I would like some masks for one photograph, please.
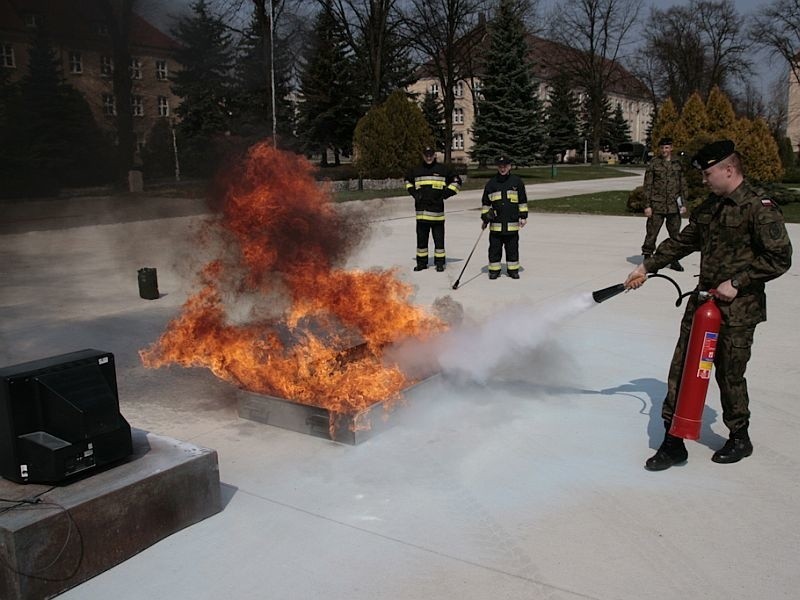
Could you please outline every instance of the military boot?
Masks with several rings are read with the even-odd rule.
[[[712,461],[716,463],[725,464],[734,463],[752,455],[753,451],[753,447],[750,440],[747,425],[734,432],[730,436],[728,440],[722,448],[713,454]]]
[[[495,280],[499,277],[500,273],[499,271],[489,271],[489,279],[491,280]]]
[[[669,424],[665,422],[666,433],[663,442],[655,454],[646,461],[645,468],[650,471],[658,471],[665,470],[674,465],[685,463],[688,458],[688,454],[683,439],[669,434]]]
[[[428,267],[427,265],[417,264],[414,268],[413,270],[415,271],[419,271],[427,269]]]
[[[437,272],[443,272],[445,269],[445,264],[436,264],[435,268]]]
[[[670,269],[674,270],[675,271],[682,272],[684,271],[684,267],[678,262],[680,261],[675,261],[670,264]]]
[[[520,277],[519,272],[515,270],[512,270],[508,271],[508,276],[512,279],[519,279]]]

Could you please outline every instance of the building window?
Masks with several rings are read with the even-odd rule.
[[[463,81],[458,81],[454,87],[454,96],[458,98],[459,98],[463,97],[464,93],[464,88]]]
[[[38,14],[29,13],[24,16],[24,20],[26,28],[32,29],[36,29],[40,24],[40,19]]]
[[[107,56],[101,56],[101,60],[100,67],[101,76],[106,77],[111,77],[113,73],[113,61],[111,57]]]
[[[109,36],[109,31],[106,23],[100,22],[94,22],[94,29],[96,34],[102,36]]]
[[[8,43],[0,43],[0,66],[8,68],[16,68],[14,49],[12,45]]]
[[[82,56],[81,52],[74,51],[70,51],[68,55],[69,63],[69,72],[73,74],[79,74],[83,72],[82,63]]]
[[[143,150],[146,144],[145,134],[141,133],[137,133],[136,136],[136,150],[140,152]]]
[[[454,108],[453,113],[453,124],[464,124],[464,108]]]
[[[432,83],[430,87],[430,92],[433,97],[438,97],[439,93],[439,87],[438,83]]]
[[[142,79],[142,73],[141,62],[138,57],[131,57],[130,62],[130,66],[129,68],[131,79]]]
[[[143,100],[142,96],[136,95],[132,95],[131,100],[132,112],[133,116],[140,117],[144,116]]]
[[[477,81],[474,83],[473,90],[473,96],[478,99],[482,99],[482,86],[481,82]]]
[[[464,134],[458,133],[453,135],[452,144],[451,148],[454,150],[464,150]]]
[[[115,100],[113,94],[102,94],[103,109],[103,113],[106,115],[112,116],[116,114],[115,104]]]
[[[168,73],[167,64],[166,60],[155,60],[156,75],[156,79],[163,81],[168,79]]]
[[[164,96],[158,96],[158,115],[161,117],[168,117],[170,113],[169,112],[169,105],[168,98]]]

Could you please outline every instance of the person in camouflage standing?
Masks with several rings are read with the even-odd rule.
[[[645,204],[644,213],[647,218],[645,238],[642,247],[642,253],[645,259],[651,256],[655,250],[657,238],[662,225],[666,220],[666,226],[669,236],[674,239],[681,227],[681,215],[687,211],[684,204],[687,197],[687,184],[680,161],[672,160],[672,138],[664,137],[659,142],[660,157],[653,158],[646,170],[644,180],[644,190]],[[675,260],[669,267],[677,271],[683,271],[683,267]]]
[[[766,320],[765,283],[785,273],[791,267],[792,249],[781,210],[775,202],[744,179],[741,160],[732,141],[722,140],[704,146],[693,159],[693,165],[702,171],[703,181],[710,189],[710,195],[692,214],[688,225],[676,236],[661,242],[655,253],[630,273],[625,283],[628,289],[639,288],[646,280],[646,274],[657,270],[695,251],[701,251],[698,289],[714,291],[723,318],[714,361],[716,381],[719,387],[724,422],[730,432],[728,442],[711,457],[716,463],[733,463],[751,455],[753,450],[748,431],[750,416],[745,370],[750,358],[754,332],[757,324]],[[668,433],[674,413],[692,321],[698,302],[695,294],[688,303],[680,327],[680,333],[669,372],[667,396],[662,406],[662,415],[667,433],[656,454],[646,461],[645,468],[656,472],[686,461],[688,456],[683,440]]]

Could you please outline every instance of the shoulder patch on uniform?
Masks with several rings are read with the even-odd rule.
[[[762,198],[760,203],[764,206],[770,207],[774,207],[775,203],[771,199],[767,198]]]

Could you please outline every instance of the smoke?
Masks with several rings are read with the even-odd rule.
[[[535,355],[535,351],[549,340],[560,324],[596,305],[590,293],[583,293],[544,307],[524,305],[506,306],[481,323],[463,324],[423,342],[415,340],[399,345],[387,354],[387,359],[396,362],[404,372],[414,376],[436,369],[454,379],[485,384],[491,377],[510,364],[519,364],[520,358]]]

